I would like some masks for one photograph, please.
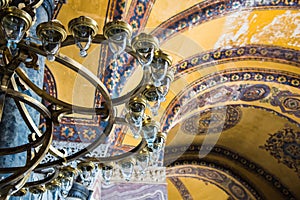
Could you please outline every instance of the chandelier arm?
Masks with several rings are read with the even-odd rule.
[[[101,116],[101,119],[105,120],[108,116],[108,108],[107,108],[105,103],[99,108],[89,108],[78,106],[73,105],[65,102],[54,97],[50,95],[45,91],[41,89],[32,82],[30,80],[25,73],[21,68],[17,68],[15,72],[16,72],[19,77],[23,80],[26,85],[30,88],[38,95],[49,102],[55,105],[66,108],[69,110],[74,110],[77,112],[75,113],[86,114],[92,114],[96,113],[96,114]]]
[[[26,6],[27,7],[35,9],[41,6],[44,0],[34,0],[34,1]]]
[[[25,175],[22,179],[15,183],[14,187],[8,186],[4,188],[1,189],[0,194],[0,195],[4,197],[3,199],[7,200],[12,195],[22,188],[26,183],[30,176],[30,173],[29,173]]]
[[[85,157],[84,159],[91,161],[100,163],[103,162],[107,162],[118,161],[128,157],[130,157],[140,152],[143,148],[147,146],[147,143],[145,139],[143,137],[142,139],[139,143],[139,144],[129,151],[120,155],[113,156],[107,157],[96,157],[90,158],[92,157]],[[125,119],[120,117],[115,117],[115,124],[125,125],[128,126],[133,126],[128,123],[127,123]]]
[[[102,143],[104,142],[106,138],[106,134],[109,134],[112,129],[112,123],[109,123],[106,128],[104,133],[99,137],[100,138],[85,148],[73,154],[62,159],[62,158],[57,160],[45,163],[40,164],[34,169],[39,170],[40,170],[52,167],[57,167],[65,164],[66,163],[76,160],[76,159],[84,157],[84,155],[88,153],[96,148]]]
[[[52,174],[48,176],[43,179],[35,181],[27,182],[26,183],[24,186],[25,187],[32,187],[45,184],[48,183],[53,180],[57,178],[59,174],[60,171],[57,168],[56,170],[55,168],[54,173],[52,173]]]
[[[45,115],[46,119],[47,128],[44,134],[45,135],[45,139],[41,145],[41,146],[38,152],[36,152],[32,160],[31,159],[29,163],[26,163],[25,167],[22,168],[11,175],[1,180],[0,181],[0,194],[2,194],[2,191],[6,191],[7,188],[15,189],[15,184],[22,179],[27,175],[33,170],[36,168],[36,167],[42,160],[48,151],[49,148],[52,140],[52,125],[50,117],[50,114],[46,107],[44,107],[41,103],[29,96],[13,90],[9,89],[7,89],[7,96],[11,97],[16,100],[21,101],[31,106],[44,115]],[[21,184],[19,190],[25,183],[25,182]]]
[[[91,72],[82,65],[66,56],[62,55],[56,55],[54,60],[60,63],[72,70],[78,73],[85,78],[98,89],[101,93],[109,112],[108,123],[103,134],[100,137],[100,138],[85,148],[69,156],[51,162],[40,164],[36,167],[37,170],[56,166],[68,162],[72,161],[83,156],[96,148],[100,144],[104,142],[106,138],[110,133],[112,129],[114,120],[114,112],[110,96],[106,88],[100,80]],[[42,51],[40,46],[35,44],[31,45],[27,45],[21,42],[18,47],[23,48],[41,55],[46,56],[45,52]]]
[[[11,167],[9,168],[0,168],[0,173],[3,174],[10,173],[14,173],[20,170],[22,170],[27,167]]]
[[[116,98],[112,98],[112,104],[115,106],[120,105],[127,102],[133,94],[135,94],[147,80],[148,79],[147,75],[144,74],[146,73],[143,73],[143,77],[140,83],[132,90],[126,94],[122,96]],[[75,43],[75,40],[73,36],[74,35],[68,35],[67,37],[61,45],[61,48],[76,44]],[[92,43],[101,44],[102,42],[106,42],[104,43],[107,44],[106,39],[102,34],[98,34],[93,38]],[[125,51],[135,58],[138,58],[138,54],[133,50],[131,46],[127,45],[125,49]],[[42,48],[35,45],[31,45],[32,47],[40,50]],[[39,52],[35,51],[35,52],[41,54]],[[147,60],[144,58],[140,58],[145,60]]]
[[[129,151],[125,153],[118,155],[107,157],[85,157],[84,159],[94,162],[98,163],[107,162],[118,161],[128,157],[130,157],[140,152],[143,148],[147,146],[147,143],[145,139],[142,139],[138,145]]]
[[[147,75],[144,73],[143,72],[143,77],[139,84],[132,90],[124,95],[116,98],[112,98],[112,102],[113,106],[117,106],[128,102],[131,97],[139,92],[142,87],[145,83],[147,79]]]
[[[96,148],[107,139],[105,138],[110,134],[114,124],[115,119],[115,115],[111,115],[108,120],[108,123],[106,127],[105,128],[104,133],[102,133],[98,139],[91,144],[85,148],[71,155],[61,159],[46,163],[39,164],[35,169],[37,170],[41,170],[47,168],[53,167],[60,166],[64,164],[75,160],[79,158],[81,158],[88,153],[92,151]]]
[[[75,44],[75,40],[73,35],[68,35],[66,39],[62,42],[61,47],[61,48],[64,47],[68,46],[73,45]],[[98,34],[92,39],[92,43],[98,44],[102,44],[100,43],[105,42],[106,38],[105,39],[104,35],[100,34]]]
[[[40,131],[36,124],[35,124],[24,103],[19,101],[15,101],[16,104],[18,108],[20,113],[24,120],[26,124],[30,130],[31,131],[35,133],[40,137],[43,135]],[[61,158],[65,157],[63,153],[58,150],[51,145],[50,144],[49,152],[53,155],[57,157],[61,157]],[[12,86],[15,91],[19,90],[18,89],[16,81],[14,76],[12,76],[11,79]]]
[[[6,92],[2,91],[2,88],[1,90],[0,88],[0,123],[2,121],[3,111],[4,111],[4,107],[6,96]],[[4,86],[1,85],[1,88]]]
[[[26,150],[30,150],[33,146],[35,148],[40,145],[43,144],[46,139],[46,137],[44,133],[40,138],[39,136],[39,140],[37,140],[27,143],[26,144],[14,147],[2,148],[0,148],[0,156],[4,156],[7,155],[20,153]]]
[[[107,106],[110,115],[114,115],[114,110],[113,110],[111,98],[109,93],[107,89],[104,84],[100,81],[98,77],[96,76],[90,71],[82,65],[66,56],[60,54],[56,56],[56,60],[60,63],[66,66],[79,74],[89,81],[92,84],[99,90],[101,94],[105,101],[105,105]]]
[[[107,89],[104,84],[100,81],[98,77],[94,75],[94,74],[81,64],[70,58],[62,54],[59,54],[55,56],[55,61],[63,65],[79,74],[86,79],[99,90],[106,103],[107,106],[111,112],[109,113],[113,114],[112,104],[110,95]],[[25,43],[19,43],[19,47],[23,49],[28,49],[26,50],[31,51],[43,56],[47,56],[45,52],[42,49],[41,45],[33,44],[35,43],[30,43],[30,45],[26,45]]]
[[[37,100],[27,95],[17,91],[10,89],[6,89],[6,92],[7,96],[8,96],[19,101],[21,101],[29,105],[34,108],[42,114],[47,118],[49,119],[51,118],[51,114],[47,108]]]
[[[105,38],[103,34],[98,34],[92,39],[92,43],[96,44],[100,44],[102,43],[107,45],[108,43],[107,39]],[[75,40],[73,36],[74,35],[68,35],[66,39],[62,42],[61,47],[61,48],[76,44],[75,43]],[[133,50],[131,46],[127,45],[126,46],[125,51],[132,56],[136,58],[138,58],[138,54]],[[145,58],[142,59],[146,60]]]

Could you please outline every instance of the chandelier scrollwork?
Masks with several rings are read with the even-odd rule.
[[[29,192],[39,198],[46,192],[51,192],[54,199],[65,199],[75,180],[85,186],[89,186],[93,182],[94,174],[100,170],[104,181],[108,183],[112,177],[113,169],[117,163],[121,169],[124,179],[128,181],[134,172],[133,168],[136,164],[140,170],[139,174],[144,174],[150,164],[155,165],[166,139],[166,134],[160,131],[160,125],[151,115],[157,115],[161,102],[165,101],[170,85],[174,78],[174,74],[171,68],[172,58],[159,48],[159,40],[148,33],[140,33],[132,39],[132,27],[124,21],[117,20],[106,23],[103,28],[103,34],[98,34],[99,30],[97,22],[90,17],[82,16],[71,20],[68,25],[69,36],[61,21],[53,20],[38,24],[36,29],[37,41],[28,40],[28,30],[32,28],[35,21],[35,9],[41,4],[43,0],[24,1],[21,6],[15,8],[10,0],[0,0],[1,9],[0,58],[0,76],[1,80],[0,99],[0,114],[2,118],[5,99],[10,98],[14,99],[25,122],[32,133],[28,137],[28,143],[15,147],[0,148],[0,156],[10,155],[22,152],[27,154],[26,162],[20,167],[0,167],[0,174],[7,174],[0,181],[0,196],[6,198],[10,196],[22,196]],[[115,60],[123,53],[128,53],[136,59],[143,70],[143,77],[141,81],[134,89],[123,96],[112,98],[104,84],[93,73],[86,69],[83,65],[68,57],[59,53],[59,49],[72,45],[78,46],[80,57],[87,57],[90,44],[98,44],[107,45],[112,53]],[[63,101],[52,96],[34,84],[20,66],[22,63],[33,70],[40,70],[37,64],[38,56],[44,56],[50,61],[59,63],[79,74],[92,84],[101,95],[102,100],[100,106],[89,108],[71,104]],[[105,129],[99,137],[85,148],[74,153],[67,154],[51,145],[53,125],[59,124],[62,117],[73,113],[88,115],[97,115],[101,121],[107,122]],[[119,124],[128,126],[134,136],[141,139],[137,146],[125,153],[106,157],[91,157],[85,156],[107,140],[113,129],[114,124]],[[29,105],[38,111],[46,121],[46,130],[42,133],[32,119],[25,104]],[[34,98],[20,91],[20,85],[33,91],[43,99],[50,103],[50,106],[46,107]],[[125,105],[125,116],[116,116],[115,107],[121,104]],[[47,152],[57,158],[51,161],[41,162]]]

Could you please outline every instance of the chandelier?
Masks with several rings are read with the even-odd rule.
[[[75,182],[87,186],[91,184],[96,169],[100,172],[105,182],[109,182],[114,168],[117,163],[125,180],[129,181],[135,165],[139,166],[142,175],[151,161],[156,163],[154,156],[160,154],[166,139],[166,134],[160,131],[160,124],[152,118],[157,114],[161,102],[165,101],[170,85],[174,78],[174,73],[171,69],[172,58],[159,48],[158,39],[147,33],[141,33],[133,38],[131,26],[124,21],[118,20],[106,23],[103,28],[103,34],[98,34],[99,28],[95,20],[85,16],[81,16],[70,21],[68,25],[69,36],[64,26],[57,19],[38,24],[36,28],[37,42],[29,40],[28,30],[33,28],[35,21],[35,10],[42,4],[43,0],[25,1],[17,7],[9,0],[0,0],[1,12],[0,19],[1,25],[0,40],[0,76],[1,80],[0,99],[0,120],[2,120],[5,99],[11,98],[15,101],[24,120],[32,133],[28,137],[28,143],[13,147],[0,148],[0,157],[25,152],[27,156],[26,162],[21,167],[0,167],[0,174],[5,174],[0,181],[0,199],[7,199],[11,196],[22,196],[29,192],[40,198],[45,191],[50,191],[53,195],[53,199],[65,199]],[[122,53],[127,53],[137,60],[143,71],[143,77],[140,83],[131,91],[123,96],[112,98],[104,84],[91,72],[81,64],[59,52],[60,49],[75,44],[79,50],[79,56],[86,57],[91,44],[100,44],[108,46],[116,61]],[[90,108],[70,104],[52,96],[34,84],[20,66],[22,65],[33,70],[38,70],[38,62],[39,56],[45,57],[51,62],[57,62],[79,74],[92,84],[97,90],[101,97],[101,104]],[[103,132],[99,137],[85,148],[67,155],[52,145],[52,138],[53,124],[59,123],[62,116],[73,113],[88,115],[96,115],[102,121],[107,123]],[[142,138],[138,145],[125,153],[108,157],[86,156],[106,140],[114,129],[115,123],[128,126],[135,138]],[[39,112],[46,122],[46,129],[41,131],[31,117],[28,110],[28,106]],[[51,104],[47,107],[34,98],[20,90],[20,82],[23,87],[29,88],[44,100]],[[115,107],[124,104],[126,112],[118,116]],[[57,160],[41,162],[47,153],[55,156]],[[32,180],[33,173],[38,175],[39,180]]]

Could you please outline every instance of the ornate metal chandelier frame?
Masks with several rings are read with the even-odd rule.
[[[157,39],[147,33],[142,33],[131,40],[132,32],[130,25],[122,21],[115,21],[107,23],[103,29],[103,34],[98,34],[98,24],[89,17],[81,16],[70,21],[69,28],[71,35],[67,34],[61,23],[56,20],[42,23],[37,26],[36,32],[43,44],[38,44],[24,39],[25,32],[31,27],[35,14],[34,10],[42,4],[43,0],[36,0],[24,5],[21,9],[10,6],[10,0],[1,0],[1,13],[0,17],[2,29],[0,33],[0,73],[1,77],[0,100],[0,121],[2,117],[5,98],[13,98],[24,120],[32,134],[29,135],[29,142],[18,146],[0,149],[0,157],[19,153],[27,152],[26,163],[21,167],[0,167],[0,174],[9,174],[0,181],[0,196],[8,199],[9,195],[19,196],[24,195],[28,189],[33,193],[39,193],[44,192],[46,188],[50,190],[60,185],[63,180],[69,179],[79,173],[91,172],[97,166],[103,170],[104,177],[109,174],[106,170],[111,170],[113,166],[112,162],[118,161],[124,164],[134,163],[134,156],[148,160],[150,152],[162,150],[166,137],[165,133],[159,132],[160,126],[150,116],[145,114],[145,109],[152,109],[153,105],[157,109],[167,94],[169,85],[174,76],[170,68],[172,61],[171,57],[160,50]],[[143,68],[143,77],[140,83],[131,91],[125,95],[117,98],[112,98],[104,84],[91,72],[81,64],[66,56],[58,53],[58,49],[76,44],[79,48],[81,56],[86,56],[88,48],[92,44],[108,44],[116,58],[125,51],[137,59]],[[20,67],[21,62],[28,68],[38,69],[38,55],[46,57],[51,61],[57,62],[79,74],[93,85],[101,95],[102,100],[100,108],[88,108],[67,103],[52,96],[34,84]],[[85,148],[67,156],[62,152],[51,145],[53,124],[59,123],[61,117],[71,113],[75,113],[87,115],[98,115],[102,121],[108,121],[104,131],[98,138]],[[128,126],[142,136],[140,143],[128,152],[118,155],[107,157],[86,157],[87,153],[91,152],[106,140],[112,131],[114,123]],[[40,113],[46,119],[46,130],[42,133],[32,119],[25,104],[29,105]],[[28,87],[44,100],[51,103],[48,108],[32,97],[19,91],[16,75],[23,86]],[[126,117],[117,117],[114,107],[125,103],[127,111]],[[24,28],[15,35],[7,28],[16,21]],[[36,181],[28,181],[32,173],[46,174],[43,179]],[[48,152],[55,156],[57,160],[40,163]],[[66,164],[78,160],[77,169]],[[53,173],[48,173],[50,168]]]

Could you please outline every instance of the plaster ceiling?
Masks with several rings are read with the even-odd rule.
[[[162,125],[162,129],[168,133],[165,156],[165,163],[168,167],[168,187],[170,199],[239,199],[238,194],[246,195],[245,199],[257,198],[276,199],[295,199],[300,198],[299,188],[300,184],[300,130],[299,126],[300,108],[300,69],[300,21],[299,2],[278,0],[274,1],[233,1],[225,0],[211,1],[181,0],[175,4],[173,0],[147,1],[130,0],[110,1],[92,1],[87,4],[82,1],[69,0],[62,8],[57,18],[65,25],[73,18],[82,15],[87,15],[97,20],[99,27],[103,27],[105,21],[122,18],[131,24],[136,32],[146,31],[158,37],[161,42],[161,48],[174,57],[173,67],[176,71],[176,76],[169,93],[156,118]],[[113,97],[124,93],[131,88],[133,83],[122,77],[122,72],[112,72],[104,50],[106,45],[93,45],[87,58],[78,58],[77,48],[65,48],[60,51],[82,63],[96,75],[105,77],[104,82],[112,92]],[[55,63],[47,63],[56,81],[58,98],[84,105],[91,105],[94,101],[95,90],[71,71],[64,71]],[[136,143],[131,135],[123,135],[115,145],[123,149]],[[129,57],[123,63],[128,73],[132,72],[133,80],[137,81],[140,71],[128,67]],[[179,173],[183,170],[190,170],[194,173]],[[219,175],[223,178],[216,181]],[[86,97],[79,100],[79,96]]]

